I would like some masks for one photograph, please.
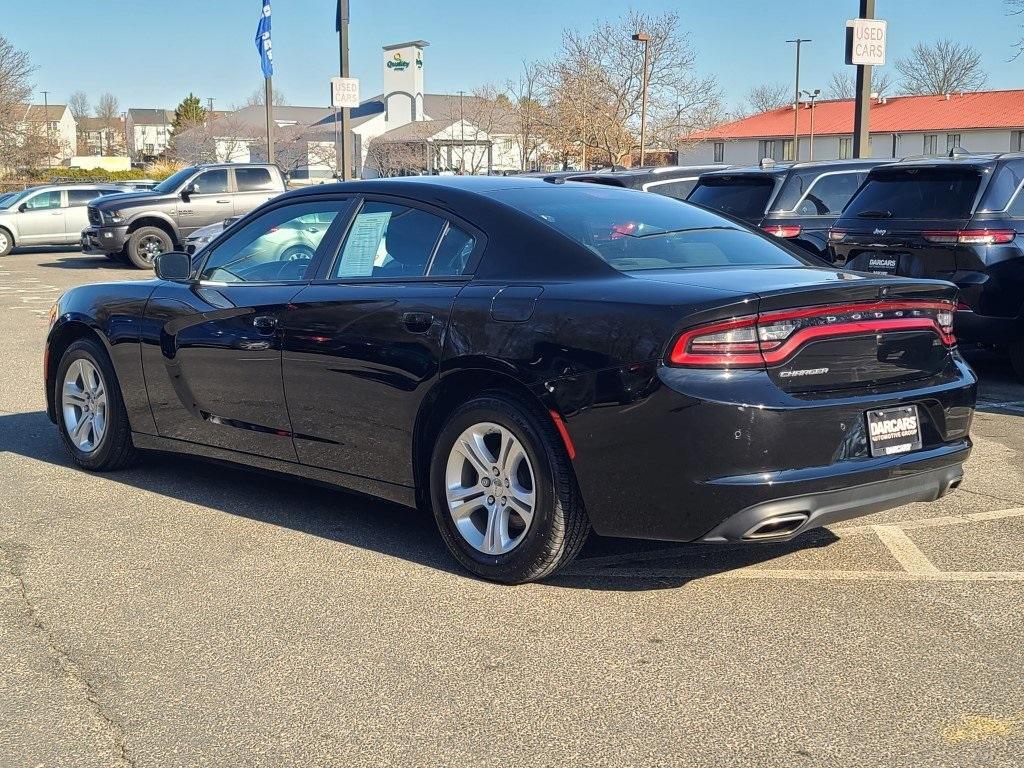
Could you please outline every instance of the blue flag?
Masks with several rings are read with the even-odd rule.
[[[271,78],[273,74],[273,62],[271,38],[271,9],[270,0],[262,0],[262,11],[255,39],[255,43],[261,58],[262,70],[265,78]]]

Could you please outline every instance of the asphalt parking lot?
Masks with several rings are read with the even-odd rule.
[[[132,471],[100,476],[72,470],[43,411],[41,353],[49,304],[64,290],[80,283],[145,277],[141,272],[72,251],[39,248],[0,261],[0,766],[521,765],[1012,766],[1024,763],[1024,616],[1024,389],[996,359],[976,358],[984,384],[965,483],[959,491],[931,505],[913,505],[808,534],[785,546],[717,547],[594,539],[570,570],[551,582],[508,589],[474,580],[456,570],[426,515],[344,493],[178,457],[152,456]]]

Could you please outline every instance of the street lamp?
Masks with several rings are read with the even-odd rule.
[[[647,33],[641,32],[632,35],[632,40],[638,42],[642,42],[644,51],[642,83],[641,125],[640,130],[640,166],[645,166],[645,136],[647,104],[648,77],[649,61],[649,47],[650,37]]]
[[[815,100],[820,96],[821,90],[816,88],[813,92],[805,90],[801,92],[810,100],[810,122],[809,145],[809,160],[813,162],[814,136],[814,116]]]
[[[800,88],[799,84],[800,74],[800,56],[802,44],[812,40],[796,38],[798,39],[787,40],[786,43],[794,43],[796,47],[795,82],[794,95],[794,134],[792,160],[799,160],[799,143],[798,124],[799,102]]]

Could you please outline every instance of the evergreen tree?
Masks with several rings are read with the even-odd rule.
[[[206,119],[206,110],[197,96],[190,92],[188,96],[175,108],[175,115],[172,124],[172,132],[176,134],[185,129],[198,125],[202,125]]]

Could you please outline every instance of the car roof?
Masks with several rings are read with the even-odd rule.
[[[722,170],[706,172],[702,176],[727,176],[742,175],[747,176],[762,175],[780,178],[786,175],[791,171],[806,170],[818,170],[825,172],[847,168],[852,169],[871,168],[879,165],[893,163],[890,159],[856,158],[852,159],[811,161],[779,163],[766,166],[751,166],[728,168]]]
[[[904,167],[937,168],[968,167],[991,167],[1002,161],[1024,159],[1024,152],[992,153],[968,153],[964,152],[949,156],[909,156],[889,164],[890,168],[896,169]]]

